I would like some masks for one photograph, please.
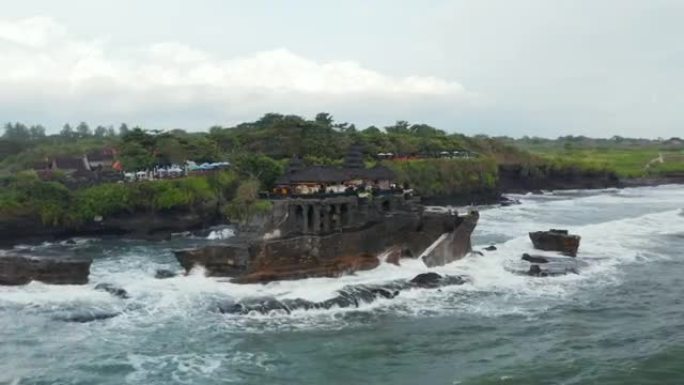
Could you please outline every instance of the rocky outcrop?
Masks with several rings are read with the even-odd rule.
[[[6,256],[0,256],[0,285],[24,285],[34,280],[50,284],[87,284],[92,260],[73,260],[17,255],[8,255]]]
[[[391,257],[390,263],[399,263],[399,259],[406,257],[415,258],[442,236],[441,241],[424,257],[430,267],[447,263],[464,256],[471,250],[470,237],[478,218],[477,212],[462,216],[446,213],[424,212],[423,207],[400,196],[376,197],[372,200],[346,196],[329,199],[297,199],[276,201],[270,217],[256,226],[250,226],[250,233],[231,239],[229,243],[190,250],[180,250],[175,253],[177,258],[187,272],[199,264],[204,267],[208,275],[232,277],[234,282],[243,283],[267,282],[277,280],[316,277],[334,277],[377,267],[380,262],[378,256],[384,254]]]
[[[550,165],[541,165],[537,166],[531,165],[509,164],[499,165],[498,175],[499,179],[498,182],[501,191],[508,192],[518,192],[522,193],[530,191],[545,190],[580,189],[592,189],[614,187],[621,187],[621,182],[619,178],[615,173],[604,171],[584,170],[574,167],[557,168]]]
[[[439,266],[447,264],[463,257],[472,251],[471,242],[470,237],[476,226],[479,216],[478,211],[473,211],[466,216],[460,217],[452,229],[443,236],[425,252],[422,258],[423,262],[429,267]]]
[[[580,242],[580,236],[569,234],[567,230],[562,230],[552,229],[548,231],[529,232],[529,236],[535,248],[540,250],[561,252],[566,255],[572,256],[576,256]]]
[[[38,242],[63,239],[75,236],[91,236],[124,235],[128,237],[146,239],[162,239],[176,233],[206,228],[220,221],[221,217],[214,203],[208,203],[204,206],[183,209],[160,211],[141,211],[130,213],[125,213],[104,217],[75,226],[52,226],[44,224],[39,216],[33,215],[0,218],[0,247],[10,247],[19,243]]]
[[[200,266],[204,268],[208,276],[217,276],[234,277],[246,273],[250,257],[247,243],[238,243],[226,245],[213,245],[195,249],[184,249],[175,251],[176,258],[184,269],[188,272],[196,266]]]
[[[333,308],[358,308],[364,304],[368,304],[380,299],[392,299],[399,295],[401,291],[413,288],[424,288],[431,289],[448,286],[461,285],[467,282],[466,278],[458,276],[442,276],[436,273],[425,273],[417,276],[409,281],[395,281],[380,285],[366,285],[348,286],[338,291],[336,296],[321,302],[308,301],[300,298],[279,300],[273,297],[248,299],[238,302],[226,302],[218,305],[218,309],[221,313],[232,314],[245,314],[254,313],[267,314],[274,311],[279,311],[287,313],[297,310],[328,309]]]

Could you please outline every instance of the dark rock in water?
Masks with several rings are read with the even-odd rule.
[[[129,296],[126,290],[124,289],[109,283],[100,283],[95,286],[95,290],[105,291],[117,297],[124,299],[128,299],[130,297]]]
[[[476,251],[471,251],[470,255],[484,256],[484,254],[480,251],[474,250]]]
[[[540,256],[535,256],[524,253],[521,259],[532,263],[537,263],[544,264],[549,262],[549,261],[546,257]]]
[[[557,251],[570,256],[576,256],[580,241],[580,236],[569,234],[567,230],[562,230],[552,229],[548,231],[529,232],[529,236],[535,248],[537,249],[549,251]]]
[[[443,276],[437,273],[431,272],[423,273],[418,275],[411,280],[409,282],[410,287],[427,288],[434,288],[446,286],[461,285],[468,281],[460,276],[450,276],[452,275]]]
[[[54,320],[68,322],[85,323],[102,320],[110,319],[116,317],[120,313],[87,311],[77,312],[71,314],[61,315],[53,317]]]
[[[493,251],[497,250],[497,247],[493,245],[491,245],[489,246],[484,248],[484,250],[489,251]]]
[[[418,287],[427,288],[431,288],[438,287],[443,277],[439,273],[429,272],[420,274],[413,278],[410,282],[411,283]]]
[[[432,272],[418,275],[410,281],[396,281],[381,285],[363,285],[346,287],[338,291],[336,296],[327,300],[319,302],[310,301],[299,298],[279,300],[272,298],[260,298],[246,299],[239,303],[229,302],[218,305],[218,310],[223,313],[232,314],[247,314],[253,312],[264,314],[274,311],[289,313],[295,310],[305,310],[339,308],[357,308],[363,304],[371,303],[379,299],[392,299],[399,295],[402,290],[414,288],[435,288],[466,283],[466,279],[459,276],[443,276]]]
[[[170,270],[164,269],[158,269],[155,273],[155,278],[158,279],[163,279],[172,278],[176,276],[176,275],[177,274]]]
[[[23,285],[35,280],[50,284],[87,284],[90,271],[89,271],[92,260],[74,260],[16,255],[10,255],[6,256],[0,256],[0,285]]]
[[[575,268],[569,267],[545,267],[543,270],[540,265],[530,265],[530,268],[526,274],[530,276],[539,277],[545,277],[560,276],[570,274],[579,274]]]
[[[507,197],[502,197],[499,203],[503,207],[511,206],[513,205],[517,205],[521,204],[520,200],[515,199],[511,199]]]

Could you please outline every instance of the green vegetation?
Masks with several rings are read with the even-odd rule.
[[[301,156],[306,165],[340,165],[350,144],[362,144],[366,153],[366,165],[377,164],[373,155],[377,153],[400,154],[408,160],[381,161],[396,172],[400,184],[407,183],[420,194],[433,196],[481,192],[495,189],[498,181],[498,170],[500,165],[521,165],[523,175],[540,175],[551,170],[576,170],[593,173],[615,173],[623,178],[684,173],[684,157],[680,139],[654,140],[621,138],[599,139],[567,136],[556,139],[467,136],[458,133],[450,134],[425,124],[412,124],[402,120],[383,128],[372,126],[358,130],[354,124],[335,122],[331,114],[319,113],[313,120],[293,115],[269,113],[257,120],[232,127],[213,127],[207,132],[188,133],[182,130],[156,131],[122,125],[118,128],[99,126],[92,130],[83,122],[73,127],[67,124],[56,135],[47,135],[44,127],[14,123],[5,125],[0,144],[0,219],[24,216],[38,218],[48,226],[78,226],[97,217],[144,211],[191,210],[202,205],[213,205],[234,220],[242,220],[269,211],[270,203],[259,198],[259,191],[270,190],[293,155]],[[80,184],[67,174],[57,171],[46,181],[30,170],[47,159],[62,156],[77,156],[105,148],[115,150],[117,159],[127,171],[150,169],[158,165],[180,164],[187,160],[198,162],[228,161],[232,164],[231,171],[161,181],[129,183]],[[477,155],[473,158],[434,159],[442,151],[461,151]],[[664,162],[655,161],[662,153]]]
[[[249,179],[242,182],[239,186],[233,199],[229,202],[224,211],[224,214],[235,221],[244,222],[256,215],[265,214],[271,211],[271,201],[259,199],[259,192],[260,184],[258,180],[254,179]]]
[[[485,159],[435,159],[415,160],[400,162],[385,162],[396,172],[398,183],[413,186],[418,194],[426,196],[443,196],[455,194],[470,193],[495,188],[497,177],[497,162],[491,158]]]
[[[675,172],[684,172],[684,160],[671,156],[682,152],[670,150],[660,150],[656,148],[636,148],[632,149],[616,148],[584,148],[580,149],[556,150],[545,149],[532,151],[540,157],[544,163],[568,167],[577,167],[583,169],[597,171],[611,171],[623,178],[632,178],[653,175],[664,175]],[[659,157],[661,153],[665,156],[665,164],[655,164],[651,167],[646,166],[653,160]]]
[[[232,172],[223,172],[207,176],[198,176],[179,179],[124,184],[120,183],[108,183],[71,191],[58,182],[49,182],[41,181],[34,172],[21,172],[14,177],[5,179],[3,188],[0,192],[0,218],[15,217],[38,217],[44,225],[75,227],[92,220],[96,217],[141,211],[161,211],[177,209],[189,209],[193,207],[222,199],[227,196],[232,198],[237,178]]]

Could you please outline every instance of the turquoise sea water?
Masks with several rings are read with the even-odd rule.
[[[476,250],[493,243],[499,250],[459,261],[434,271],[470,276],[472,283],[436,290],[416,289],[354,309],[336,309],[240,316],[224,315],[215,310],[219,301],[266,295],[282,298],[327,299],[344,285],[385,282],[429,271],[417,261],[404,261],[401,267],[391,265],[339,279],[315,279],[259,285],[237,285],[196,274],[164,280],[153,279],[156,268],[180,270],[170,250],[211,240],[178,237],[166,242],[146,242],[121,239],[82,239],[75,245],[47,244],[27,247],[38,253],[73,253],[94,257],[90,284],[83,286],[55,286],[33,283],[25,287],[0,287],[0,384],[536,384],[684,384],[684,187],[666,186],[656,188],[568,192],[522,197],[523,205],[483,210],[474,240]],[[513,273],[526,267],[519,255],[532,250],[526,232],[551,228],[567,228],[583,237],[578,258],[586,262],[578,275],[548,278],[531,278]],[[132,298],[124,300],[93,289],[103,281],[126,288]],[[85,323],[63,321],[78,314],[110,314],[116,317]]]

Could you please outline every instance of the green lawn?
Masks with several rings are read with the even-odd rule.
[[[640,148],[628,149],[606,148],[554,150],[547,149],[530,149],[530,151],[552,162],[562,164],[575,164],[585,168],[612,170],[622,177],[637,177],[649,174],[660,174],[674,172],[684,172],[684,158],[681,151],[663,151],[656,148]],[[646,165],[653,159],[659,156],[662,152],[666,160],[665,164],[656,164],[647,170]]]

